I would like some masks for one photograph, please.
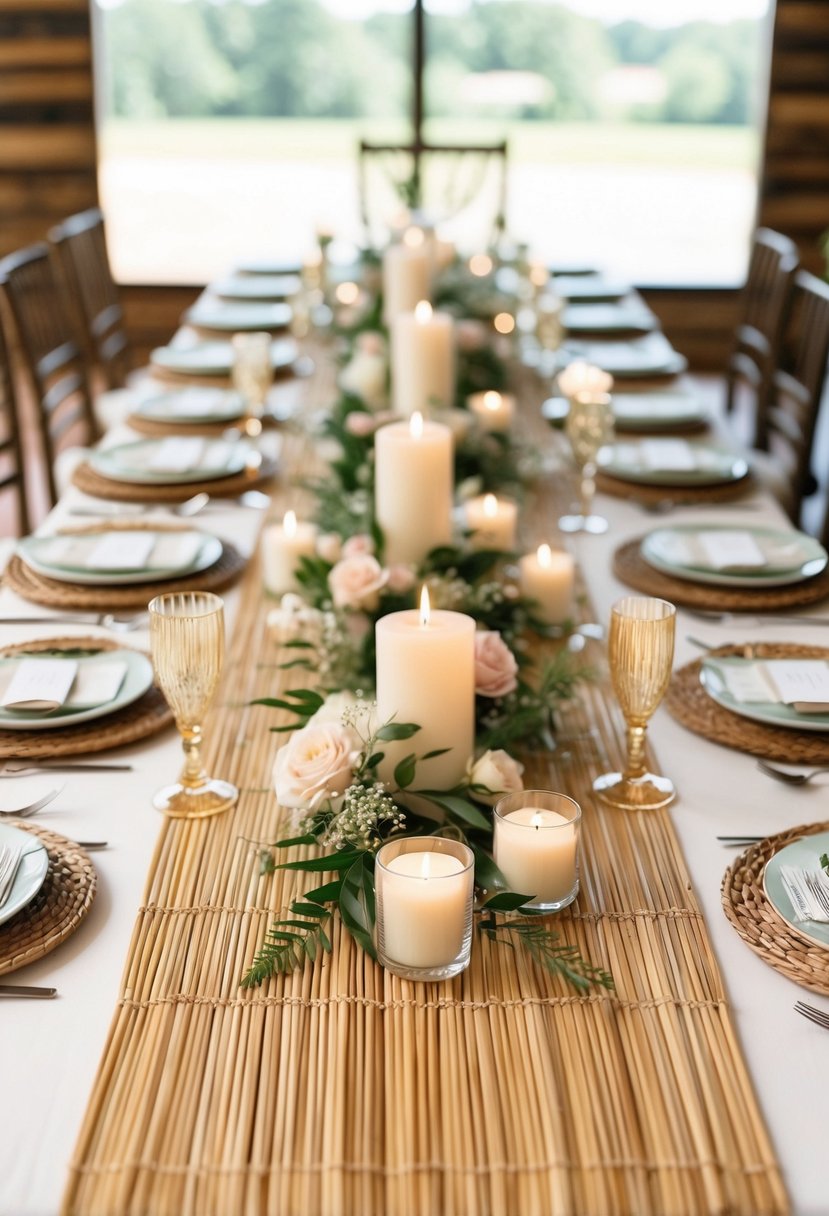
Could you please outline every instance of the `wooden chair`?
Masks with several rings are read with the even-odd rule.
[[[89,365],[100,370],[104,388],[111,389],[123,386],[130,367],[128,342],[118,288],[112,276],[108,257],[103,213],[96,207],[70,217],[49,232],[49,239],[55,248],[68,295],[78,316]]]
[[[22,426],[3,328],[0,324],[0,493],[13,490],[16,510],[16,520],[15,535],[26,535],[30,530],[30,519],[21,438]],[[0,522],[6,519],[4,509],[0,514]],[[6,530],[0,526],[0,535]]]
[[[92,443],[98,436],[92,407],[83,354],[77,341],[63,288],[55,271],[49,246],[43,241],[0,260],[0,292],[14,323],[24,368],[34,394],[39,428],[45,460],[49,497],[53,504],[57,497],[54,466],[58,450],[69,437],[79,443]]]
[[[751,446],[761,450],[768,449],[766,417],[772,374],[778,362],[794,278],[800,261],[797,247],[790,239],[769,229],[761,228],[755,232],[747,280],[743,293],[742,318],[735,332],[735,344],[726,368],[726,411],[733,411],[737,385],[741,382],[749,386],[753,394]]]
[[[812,452],[820,405],[827,379],[827,361],[829,357],[829,284],[805,271],[799,271],[795,276],[792,304],[792,340],[785,343],[789,357],[786,368],[778,368],[772,372],[766,417],[767,451],[759,453],[763,460],[761,466],[769,467],[786,492],[783,501],[793,521],[800,522],[802,501],[818,487],[811,471]]]
[[[481,233],[481,240],[496,241],[506,227],[507,141],[486,145],[443,145],[420,142],[408,144],[385,144],[361,141],[358,148],[358,184],[362,220],[370,237],[380,228],[385,228],[395,212],[402,208],[423,209],[437,220],[448,220],[473,209],[483,210],[486,232]]]

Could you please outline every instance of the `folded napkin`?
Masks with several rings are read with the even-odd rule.
[[[183,569],[194,562],[204,542],[202,534],[192,531],[175,533],[134,530],[113,531],[103,536],[85,535],[55,537],[33,550],[33,557],[44,565],[67,570],[83,570],[101,574],[137,573],[143,571]]]
[[[175,394],[159,398],[151,398],[142,404],[140,412],[152,415],[173,418],[194,418],[215,416],[222,417],[227,415],[230,398],[226,390],[219,388],[214,389],[193,387],[186,388]]]
[[[829,923],[829,877],[822,868],[812,869],[780,865],[780,877],[792,904],[796,920]]]
[[[701,552],[705,565],[710,569],[716,571],[749,571],[765,568],[768,564],[766,556],[756,538],[749,532],[736,530],[699,531],[694,538]]]
[[[652,439],[641,441],[639,448],[642,464],[649,469],[658,471],[679,472],[694,471],[698,466],[695,450],[686,442],[678,439]]]
[[[741,704],[764,703],[786,704],[800,714],[829,714],[829,662],[822,660],[761,660],[756,662],[722,663],[718,668],[730,694]]]
[[[49,713],[62,708],[80,710],[102,705],[116,698],[127,672],[127,663],[123,660],[82,660],[55,658],[26,658],[5,665],[10,674],[0,700],[1,707],[14,712]]]

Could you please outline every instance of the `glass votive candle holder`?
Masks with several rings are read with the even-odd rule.
[[[471,948],[474,877],[474,857],[470,848],[461,842],[440,837],[408,837],[388,842],[378,851],[375,868],[377,948],[379,962],[393,974],[412,980],[427,981],[448,979],[460,973],[468,966]]]
[[[581,811],[580,805],[567,795],[549,791],[521,790],[502,797],[494,808],[494,860],[512,890],[532,897],[527,906],[538,911],[555,912],[574,902],[579,890],[578,857]]]

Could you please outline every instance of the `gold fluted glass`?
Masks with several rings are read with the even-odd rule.
[[[627,725],[627,756],[624,771],[606,774],[596,779],[593,788],[604,803],[622,810],[654,809],[668,805],[675,799],[675,788],[670,779],[649,772],[646,765],[645,742],[647,723],[663,698],[670,680],[674,653],[676,608],[670,602],[655,598],[630,596],[617,601],[612,610],[608,643],[611,680]]]
[[[559,520],[559,527],[566,532],[587,532],[596,534],[605,532],[608,528],[608,521],[602,516],[593,514],[592,510],[599,451],[614,440],[614,421],[610,394],[592,392],[583,394],[576,394],[570,401],[570,406],[565,425],[565,431],[570,443],[574,460],[580,472],[580,512],[562,516]]]
[[[242,425],[246,434],[253,437],[261,433],[268,391],[273,381],[273,369],[271,357],[271,335],[265,332],[236,333],[232,338],[233,354],[232,379],[234,387],[243,399],[245,413]]]
[[[183,742],[185,761],[179,781],[158,791],[153,800],[155,808],[174,818],[202,818],[228,810],[237,801],[238,791],[230,782],[209,777],[203,767],[201,757],[203,721],[218,684],[224,659],[225,639],[223,604],[221,597],[205,592],[183,592],[158,596],[149,603],[151,654],[156,679],[173,711]]]

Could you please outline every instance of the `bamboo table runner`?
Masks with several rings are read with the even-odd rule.
[[[164,821],[126,963],[120,996],[70,1173],[64,1212],[84,1216],[565,1216],[785,1213],[786,1195],[735,1034],[719,971],[668,812],[622,814],[603,809],[590,797],[593,776],[622,760],[625,730],[604,672],[561,716],[558,750],[528,759],[527,785],[567,791],[584,807],[582,885],[578,901],[557,918],[563,937],[613,973],[617,990],[580,996],[530,963],[522,953],[475,938],[470,969],[451,983],[422,985],[390,977],[334,926],[332,954],[250,992],[238,985],[273,915],[307,884],[307,874],[259,875],[258,848],[286,833],[271,787],[271,765],[283,738],[270,732],[276,713],[248,702],[292,685],[268,628],[256,562],[248,573],[223,682],[224,695],[208,726],[208,768],[234,781],[243,792],[234,812],[203,822]]]

